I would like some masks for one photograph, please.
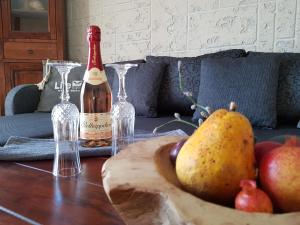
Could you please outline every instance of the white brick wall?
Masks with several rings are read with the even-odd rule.
[[[300,0],[67,0],[68,53],[70,59],[85,62],[87,54],[86,37],[86,29],[89,24],[98,24],[102,29],[102,56],[104,62],[110,62],[143,58],[147,55],[191,56],[233,48],[243,48],[250,50],[273,52],[283,52],[287,51],[300,52]]]

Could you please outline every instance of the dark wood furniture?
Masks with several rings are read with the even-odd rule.
[[[82,174],[76,178],[56,178],[51,174],[52,166],[52,161],[26,162],[15,163],[9,162],[0,162],[0,224],[29,224],[22,220],[5,212],[1,211],[1,207],[9,210],[25,217],[37,223],[44,224],[74,224],[99,224],[103,225],[114,224],[124,224],[110,203],[105,193],[102,185],[101,170],[106,158],[99,157],[93,158],[82,159],[81,163],[83,170]]]
[[[49,59],[65,59],[64,34],[64,0],[1,0],[0,3],[0,115],[4,114],[4,100],[6,95],[9,90],[18,85],[23,84],[38,83],[42,78],[42,60]],[[35,1],[40,1],[41,5],[37,5]]]

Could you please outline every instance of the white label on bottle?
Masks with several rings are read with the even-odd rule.
[[[89,70],[86,70],[84,77],[84,81],[90,84],[94,85],[98,85],[103,83],[107,81],[107,78],[104,70],[100,71],[100,69],[94,67]]]
[[[80,113],[80,138],[84,139],[93,140],[104,139],[108,139],[112,137],[111,115],[108,111],[108,113]]]

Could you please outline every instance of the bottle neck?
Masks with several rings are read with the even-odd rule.
[[[93,68],[97,68],[101,71],[103,70],[103,66],[100,51],[100,43],[99,41],[91,40],[89,42],[89,51],[88,60],[87,69],[89,70]]]

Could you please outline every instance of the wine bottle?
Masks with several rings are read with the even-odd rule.
[[[80,95],[80,133],[81,145],[85,147],[94,147],[111,145],[112,130],[111,121],[111,115],[112,99],[111,90],[103,66],[100,51],[100,28],[96,26],[89,26],[87,37],[89,44],[89,51],[87,67],[84,77]]]

